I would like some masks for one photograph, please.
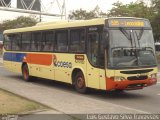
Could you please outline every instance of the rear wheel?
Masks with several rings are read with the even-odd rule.
[[[29,74],[29,71],[27,63],[26,65],[25,63],[22,67],[22,75],[24,80],[28,82],[29,80],[30,82],[31,78]]]
[[[75,77],[75,81],[74,85],[77,92],[78,91],[80,93],[86,93],[87,92],[87,88],[85,82],[84,76],[82,72],[78,72]]]

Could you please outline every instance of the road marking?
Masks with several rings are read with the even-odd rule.
[[[156,94],[159,95],[160,95],[160,94]]]
[[[126,109],[135,111],[139,113],[148,114],[150,114],[150,112],[145,112],[147,111],[140,110],[133,108],[121,105],[116,104],[109,102],[107,102],[115,106],[118,106]]]
[[[0,66],[0,67],[4,67],[2,66]]]

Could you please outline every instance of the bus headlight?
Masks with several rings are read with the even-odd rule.
[[[114,81],[124,81],[126,79],[124,77],[120,76],[115,76],[114,79]]]
[[[157,78],[157,74],[155,73],[150,75],[152,76],[151,77],[152,79],[156,79]]]

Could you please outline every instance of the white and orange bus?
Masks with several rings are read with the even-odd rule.
[[[147,19],[137,18],[99,18],[101,19],[85,20],[66,22],[53,22],[41,24],[37,24],[36,26],[8,30],[4,31],[4,52],[3,59],[5,68],[6,68],[14,72],[22,73],[24,80],[28,81],[36,77],[44,78],[63,82],[73,84],[78,92],[82,93],[86,92],[87,88],[92,88],[110,91],[113,90],[127,90],[140,89],[157,83],[157,66],[156,62],[154,42],[151,25]]]

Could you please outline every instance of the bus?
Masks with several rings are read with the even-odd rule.
[[[157,83],[157,64],[155,56],[155,51],[154,40],[150,23],[147,19],[130,17],[121,17],[117,18],[100,18],[88,20],[83,20],[56,22],[43,23],[30,27],[14,29],[4,31],[4,53],[3,58],[4,67],[14,72],[22,73],[22,75],[25,81],[29,81],[34,79],[34,77],[49,79],[72,84],[78,92],[85,93],[90,88],[109,91],[115,91],[132,90],[141,89],[145,87],[153,85]]]

